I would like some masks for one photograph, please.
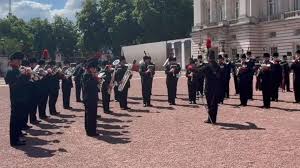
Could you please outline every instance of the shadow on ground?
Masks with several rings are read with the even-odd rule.
[[[218,123],[215,125],[221,126],[221,129],[228,130],[267,130],[264,128],[260,128],[255,124],[250,122],[246,122],[247,125],[238,124],[232,123]]]

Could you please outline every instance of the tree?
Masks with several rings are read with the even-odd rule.
[[[22,50],[26,53],[30,52],[32,41],[32,34],[27,24],[23,20],[18,18],[15,16],[8,16],[7,18],[1,19],[0,20],[0,38],[4,40],[4,47],[7,55],[13,52]]]
[[[91,52],[95,52],[99,50],[105,46],[109,40],[108,32],[107,28],[104,24],[102,15],[99,9],[99,4],[94,0],[86,0],[83,7],[82,11],[77,14],[77,24],[80,31],[82,35],[81,38],[81,43],[84,47],[84,49]]]
[[[132,12],[134,8],[132,1],[133,0],[101,0],[100,3],[100,11],[102,12],[103,20],[104,25],[107,27],[108,33],[110,38],[106,45],[112,47],[114,53],[118,55],[120,54],[120,46],[123,45],[130,45],[136,43],[136,41],[141,29],[137,22],[137,20],[133,17]]]
[[[55,41],[53,38],[54,35],[52,25],[47,21],[49,20],[42,20],[38,18],[37,18],[30,20],[29,24],[28,22],[31,31],[33,35],[33,44],[32,42],[33,48],[33,52],[35,56],[39,58],[42,54],[42,51],[47,48],[51,54],[52,55],[54,55],[55,49],[56,51]]]
[[[152,42],[179,38],[188,37],[191,31],[193,20],[193,0],[134,0],[134,4],[135,8],[133,14],[136,18],[139,24],[142,28],[142,37],[141,35],[142,42]]]
[[[53,35],[53,39],[51,39],[55,42],[56,46],[56,49],[60,49],[58,50],[63,53],[64,56],[68,58],[72,56],[74,56],[74,52],[77,48],[78,34],[77,30],[73,22],[72,22],[66,18],[63,18],[59,16],[55,16],[54,18],[54,22],[52,23]]]

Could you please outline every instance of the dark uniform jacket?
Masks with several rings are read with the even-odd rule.
[[[177,75],[180,73],[181,69],[180,65],[176,63],[174,64],[170,64],[166,66],[165,73],[167,76],[167,80],[172,80],[170,81],[177,80]],[[170,72],[172,66],[176,67],[175,68],[174,74],[173,72]]]
[[[153,63],[145,64],[146,63],[142,64],[141,63],[139,72],[141,77],[142,82],[150,81],[154,76],[155,74],[155,67]],[[150,73],[146,73],[147,69],[148,71],[148,66],[150,65],[154,66],[153,71]]]
[[[83,101],[86,103],[97,103],[98,99],[98,82],[95,77],[91,74],[86,72],[86,74],[85,72],[82,79],[83,85]]]

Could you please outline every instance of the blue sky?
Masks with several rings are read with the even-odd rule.
[[[82,4],[85,0],[12,0],[12,13],[18,17],[19,17],[27,21],[33,18],[38,18],[47,19],[51,21],[55,15],[57,15],[69,18],[69,19],[74,21],[75,19],[75,14],[81,10]],[[8,1],[10,0],[0,0],[0,18],[6,17],[8,13]]]
[[[63,9],[67,1],[68,0],[33,0],[33,1],[45,4],[52,4],[53,6],[53,8],[58,9]]]

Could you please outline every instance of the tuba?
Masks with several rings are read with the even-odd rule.
[[[66,79],[67,77],[67,79],[71,77],[71,75],[72,77],[75,72],[76,68],[77,67],[68,67],[70,68],[66,68],[63,72]]]
[[[128,69],[127,70],[124,75],[122,79],[122,82],[120,83],[118,87],[118,91],[122,92],[123,91],[125,86],[129,80],[132,75],[132,70],[131,72],[132,66],[131,64],[127,64]]]
[[[97,85],[99,90],[101,91],[102,90],[102,86],[105,81],[104,78],[106,77],[105,72],[100,72],[100,74],[99,72],[97,76],[99,83],[98,81],[98,85]]]
[[[119,66],[120,60],[119,59],[115,60],[112,64],[114,67],[115,65],[114,71],[112,75],[112,76],[109,86],[108,93],[110,96],[113,88],[114,88],[115,84],[115,80],[117,68],[118,64]]]

